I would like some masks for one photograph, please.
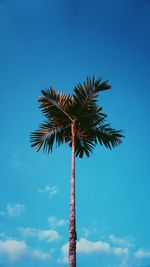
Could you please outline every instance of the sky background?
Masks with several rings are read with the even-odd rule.
[[[44,119],[38,107],[37,101],[42,89],[52,86],[57,90],[71,93],[77,83],[85,80],[88,75],[101,76],[112,84],[112,89],[101,93],[99,101],[103,108],[104,113],[108,114],[108,120],[115,129],[123,129],[126,137],[122,145],[110,151],[103,147],[97,147],[90,158],[76,159],[76,193],[78,241],[77,246],[77,267],[150,267],[150,162],[149,158],[150,144],[149,140],[150,126],[149,122],[150,110],[150,1],[146,0],[75,0],[0,0],[0,79],[1,101],[0,107],[1,121],[1,128],[0,132],[1,144],[0,160],[1,164],[0,185],[0,267],[34,267],[60,267],[67,266],[68,232],[71,154],[70,148],[63,146],[54,150],[52,155],[44,155],[40,152],[36,153],[30,146],[29,139],[30,132],[36,130]]]

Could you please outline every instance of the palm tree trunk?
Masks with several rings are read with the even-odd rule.
[[[75,209],[75,123],[72,123],[72,158],[71,175],[71,185],[70,202],[70,221],[69,238],[69,267],[76,267],[76,238],[76,226]]]

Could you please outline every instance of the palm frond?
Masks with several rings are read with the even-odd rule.
[[[44,114],[47,118],[52,119],[58,122],[62,121],[66,123],[71,122],[72,120],[71,115],[67,113],[67,109],[71,102],[72,97],[69,95],[60,93],[56,94],[56,92],[51,86],[50,89],[42,90],[42,96],[39,97],[39,106]]]
[[[99,79],[95,80],[93,76],[93,78],[87,77],[87,78],[83,85],[79,84],[74,88],[73,100],[74,100],[72,107],[72,114],[78,119],[82,117],[89,117],[90,114],[96,114],[101,111],[101,117],[104,117],[102,113],[102,109],[101,107],[99,111],[99,107],[97,105],[98,98],[99,94],[99,92],[103,90],[107,90],[111,88],[111,87],[112,86],[108,85],[108,81],[102,82],[102,79]]]
[[[90,157],[90,155],[93,151],[95,144],[94,142],[83,135],[82,136],[80,135],[81,136],[76,136],[75,141],[75,156],[78,157],[78,155],[81,159],[85,154],[88,157]],[[72,146],[72,142],[71,140],[69,144],[70,146],[71,148]]]
[[[42,147],[44,153],[48,153],[52,152],[54,143],[57,145],[59,145],[67,141],[66,140],[65,130],[58,125],[52,124],[48,122],[46,122],[41,124],[39,129],[34,132],[32,132],[30,136],[31,146],[36,148],[37,153]]]
[[[92,78],[88,77],[82,86],[80,83],[76,86],[74,90],[75,94],[73,95],[76,102],[81,104],[81,103],[85,105],[92,104],[90,103],[95,103],[97,100],[98,95],[97,93],[101,91],[107,90],[111,88],[111,85],[108,84],[108,80],[102,82],[102,78],[95,80],[94,75]]]
[[[116,130],[110,127],[110,124],[104,124],[94,130],[93,135],[94,133],[96,138],[96,142],[98,141],[100,144],[105,146],[110,149],[115,147],[121,144],[122,143],[122,139],[124,136],[120,133],[123,131],[119,130]]]

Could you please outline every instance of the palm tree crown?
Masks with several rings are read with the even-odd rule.
[[[83,85],[79,84],[75,86],[73,94],[65,94],[61,92],[57,94],[53,88],[42,90],[42,96],[39,97],[39,106],[46,117],[46,121],[39,126],[41,127],[30,135],[32,147],[36,147],[37,152],[43,147],[43,152],[52,152],[53,146],[55,144],[59,145],[64,143],[68,143],[71,148],[72,146],[72,125],[74,125],[75,133],[75,156],[82,158],[84,154],[89,157],[93,150],[95,146],[99,144],[105,146],[110,149],[121,144],[123,135],[122,135],[120,130],[116,130],[111,128],[110,124],[105,123],[107,117],[102,111],[102,107],[97,104],[98,100],[99,92],[102,91],[107,90],[111,88],[107,81],[102,82],[102,78],[96,79],[88,77],[87,78]]]

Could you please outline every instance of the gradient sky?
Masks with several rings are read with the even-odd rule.
[[[122,145],[114,150],[110,151],[103,147],[97,147],[90,158],[77,159],[76,170],[77,230],[78,231],[77,262],[77,267],[150,267],[150,163],[149,158],[150,144],[149,140],[150,126],[150,101],[150,0],[75,0],[0,0],[0,78],[1,100],[0,110],[1,118],[1,147],[0,160],[1,164],[0,195],[0,267],[34,267],[60,267],[67,266],[67,254],[70,180],[71,152],[69,148],[64,146],[54,150],[52,155],[45,155],[36,152],[30,147],[29,138],[30,132],[35,130],[44,119],[38,107],[37,99],[41,93],[41,89],[47,88],[51,85],[59,91],[72,92],[76,83],[84,81],[87,75],[102,76],[104,80],[109,80],[112,85],[112,89],[101,94],[99,101],[103,108],[104,113],[108,114],[108,120],[115,129],[123,129],[126,137]]]

